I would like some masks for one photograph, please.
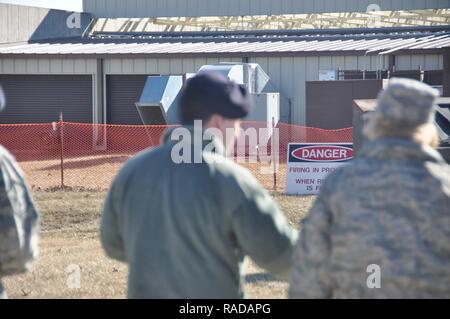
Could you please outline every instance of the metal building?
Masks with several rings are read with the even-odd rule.
[[[388,71],[393,75],[421,77],[428,83],[443,87],[444,94],[450,94],[450,26],[361,29],[293,30],[258,30],[215,32],[141,32],[129,30],[98,31],[95,27],[103,13],[95,8],[106,1],[85,1],[86,13],[79,29],[67,31],[60,24],[65,23],[71,12],[57,12],[58,20],[43,19],[37,29],[44,30],[50,27],[53,31],[48,38],[5,40],[0,45],[0,82],[8,93],[9,107],[5,114],[0,114],[0,123],[47,122],[56,120],[60,111],[64,112],[66,121],[124,124],[141,124],[134,105],[144,85],[146,75],[173,75],[196,72],[202,65],[223,62],[243,62],[258,63],[269,75],[276,91],[281,93],[281,120],[301,125],[305,123],[306,111],[305,82],[317,80],[325,72],[338,72],[338,77],[348,79],[357,77],[376,78]],[[29,16],[33,9],[19,6],[0,5],[0,12],[7,6],[9,30],[14,30],[13,16],[24,17]],[[402,3],[404,9],[412,3],[418,7],[433,8],[450,7],[448,1],[385,1],[392,6]],[[131,17],[138,3],[167,3],[164,1],[127,1],[127,7],[120,16]],[[334,1],[334,3],[347,3],[347,10],[357,11],[362,1]],[[283,1],[290,4],[313,3],[317,10],[328,1]],[[119,6],[110,5],[108,17],[113,16]],[[62,30],[58,33],[50,26],[57,21]],[[243,3],[260,3],[264,1],[239,1]],[[54,17],[55,13],[48,9],[47,15]],[[181,5],[182,1],[167,2]],[[32,83],[40,83],[35,88]],[[271,4],[279,1],[266,1]]]

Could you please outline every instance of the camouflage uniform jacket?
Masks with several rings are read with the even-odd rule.
[[[337,170],[327,179],[308,217],[304,220],[295,252],[289,293],[291,298],[450,298],[450,169],[438,152],[427,146],[422,146],[406,140],[394,139],[381,139],[368,143],[357,158],[352,163]],[[368,266],[373,264],[380,266],[380,288],[369,288],[374,272]]]
[[[0,299],[6,296],[1,283],[1,277],[14,274],[25,272],[37,254],[38,215],[29,193],[22,174],[9,152],[0,145]]]

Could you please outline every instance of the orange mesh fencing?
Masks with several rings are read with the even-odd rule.
[[[140,126],[87,124],[62,122],[43,124],[20,124],[16,125],[0,124],[0,143],[14,155],[25,173],[29,185],[33,188],[44,189],[64,187],[98,190],[106,190],[123,163],[137,153],[145,149],[160,145],[162,134],[169,126]],[[352,128],[336,130],[326,130],[279,123],[277,127],[279,134],[279,159],[275,166],[275,174],[264,172],[261,168],[271,166],[256,156],[256,161],[251,162],[258,150],[247,146],[239,163],[249,169],[267,190],[283,190],[285,186],[287,147],[289,143],[352,143]],[[264,128],[268,124],[264,122],[246,122],[242,125],[244,130],[248,128]],[[272,139],[264,141],[267,143],[268,157],[273,158],[271,150]]]

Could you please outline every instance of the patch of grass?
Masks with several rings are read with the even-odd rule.
[[[82,189],[72,190],[56,190],[50,191],[34,190],[33,197],[40,212],[41,222],[40,255],[32,270],[25,274],[8,277],[3,279],[7,291],[10,298],[122,298],[126,297],[127,266],[106,257],[99,241],[99,225],[101,210],[106,192],[87,191]],[[288,283],[274,279],[250,261],[247,266],[247,281],[245,289],[248,298],[286,298]],[[285,213],[291,225],[297,227],[300,220],[305,217],[315,197],[304,197],[288,196],[278,193],[272,193],[279,206]],[[81,288],[72,290],[67,284],[73,274],[70,265],[76,265],[80,267],[81,275]]]
[[[308,212],[315,200],[315,196],[295,196],[287,195],[280,193],[272,192],[271,195],[275,200],[280,208],[286,216],[291,226],[297,229],[300,221],[306,216]]]
[[[101,215],[101,211],[106,192],[92,192],[80,191],[76,192],[70,191],[59,191],[53,192],[37,191],[33,193],[33,197],[40,213],[41,223],[41,232],[52,232],[56,231],[68,233],[75,233],[79,234],[86,233],[90,233],[97,234],[99,222]]]

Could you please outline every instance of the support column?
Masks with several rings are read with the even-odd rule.
[[[106,115],[104,111],[104,60],[102,59],[97,59],[97,69],[95,82],[96,98],[95,108],[96,118],[96,123],[99,124],[105,124],[106,122]]]
[[[444,48],[443,61],[443,96],[446,97],[450,97],[450,48],[446,48],[445,50]]]

